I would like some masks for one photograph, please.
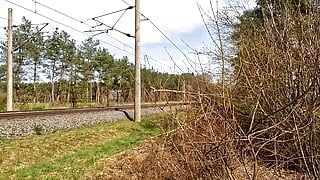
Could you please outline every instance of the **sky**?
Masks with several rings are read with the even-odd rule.
[[[56,27],[69,33],[78,43],[95,34],[86,32],[99,23],[90,20],[94,17],[126,8],[130,5],[134,5],[134,0],[109,0],[105,1],[99,0],[82,1],[76,0],[10,0],[10,1],[30,10],[23,9],[5,0],[0,0],[0,40],[5,39],[5,31],[3,27],[7,26],[7,14],[8,8],[13,8],[13,24],[20,24],[23,15],[34,24],[50,23],[43,31],[48,33],[54,31]],[[209,0],[141,0],[141,8],[140,12],[148,18],[171,40],[192,60],[197,58],[188,47],[189,46],[195,49],[201,50],[204,45],[210,45],[210,39],[204,26],[197,4],[198,2],[206,11],[209,7]],[[142,17],[141,24],[142,66],[151,67],[159,71],[172,73],[193,72],[198,71],[201,65],[188,62],[183,54],[175,47],[147,20]],[[102,46],[108,49],[111,54],[118,58],[124,56],[128,56],[130,61],[134,63],[134,39],[114,31],[111,31],[94,37],[100,40]],[[123,32],[134,35],[134,9],[125,11],[126,12],[116,25],[115,28]],[[114,14],[98,18],[99,21],[111,26],[117,21],[121,13]],[[203,55],[200,59],[201,63],[208,64],[210,59]],[[75,20],[53,11],[57,10],[76,19]],[[106,29],[103,26],[99,26],[94,29]],[[50,19],[39,16],[38,13],[50,18]],[[83,20],[85,23],[78,22]],[[51,10],[48,7],[55,10]]]

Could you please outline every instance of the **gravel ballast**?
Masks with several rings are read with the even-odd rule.
[[[7,121],[0,121],[0,138],[16,138],[21,137],[38,134],[49,133],[55,132],[59,130],[62,130],[75,128],[103,123],[112,122],[122,119],[126,119],[124,113],[119,111],[102,111],[100,112],[90,112],[82,113],[68,114],[49,116],[29,117],[17,118],[11,119]],[[170,107],[165,107],[161,110],[159,107],[153,108],[146,108],[141,110],[141,115],[144,116],[153,114],[158,113],[164,111],[171,111],[184,108],[183,106],[172,106]],[[133,118],[133,109],[126,110]]]

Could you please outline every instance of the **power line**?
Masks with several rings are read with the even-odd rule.
[[[53,11],[62,15],[71,19],[87,26],[91,28],[95,28],[85,22],[88,20],[93,19],[91,18],[90,18],[85,21],[82,21],[67,14],[55,9],[44,4],[36,1],[35,0],[31,0],[33,1],[44,7],[49,9]],[[133,49],[133,47],[123,42],[118,39],[113,37],[108,34],[105,35],[112,39],[118,42],[124,46],[124,51],[125,49],[125,47],[130,47],[128,48]],[[120,10],[119,11],[119,12],[131,9],[134,7],[132,6],[130,6],[124,9]],[[112,14],[117,12],[118,11],[114,11],[114,12],[108,14],[110,14]],[[107,14],[102,15],[104,16],[107,15]],[[97,34],[95,35],[93,36],[95,36],[99,35]],[[109,43],[106,44],[110,45]],[[99,17],[101,16],[96,16]],[[103,33],[98,33],[101,34]]]
[[[143,54],[143,56],[148,58],[163,66],[165,67],[166,66],[168,65],[163,64],[161,61],[154,58],[146,54]]]
[[[50,7],[41,3],[34,0],[31,1],[35,2],[35,4],[38,4],[51,10],[58,13],[63,15],[67,17],[76,21],[81,21],[64,13]]]
[[[15,3],[8,0],[5,0],[8,2],[25,10],[36,14],[42,17],[52,21],[59,24],[69,28],[75,31],[80,32],[79,30],[74,28],[70,26],[60,22],[49,17],[39,13],[31,10],[25,7]]]
[[[60,14],[73,20],[81,23],[87,25],[85,26],[91,27],[93,27],[86,23],[86,21],[91,20],[92,20],[109,15],[120,12],[124,12],[114,25],[111,27],[112,26],[107,26],[110,27],[110,30],[114,30],[118,32],[128,36],[128,34],[123,32],[119,30],[114,28],[117,22],[119,21],[126,11],[134,8],[134,6],[130,6],[126,8],[109,13],[101,15],[91,18],[88,19],[84,21],[82,21],[67,14],[55,9],[44,4],[34,0],[32,0],[33,2],[53,11]],[[34,13],[37,13],[35,10]]]
[[[129,6],[129,7],[109,13],[93,17],[88,19],[83,22],[81,21],[79,22],[83,23],[91,28],[95,28],[103,25],[107,27],[109,29],[105,30],[105,33],[107,33],[112,30],[116,31],[128,37],[135,37],[128,33],[126,33],[124,32],[115,28],[116,25],[121,19],[127,11],[134,8],[134,6]],[[97,19],[105,16],[117,13],[119,12],[123,12],[122,13],[115,23],[111,26],[108,25],[98,20]],[[100,24],[93,26],[91,26],[85,23],[85,22],[89,20],[92,20],[97,22]],[[112,38],[121,43],[125,45],[126,44],[117,39],[112,37]],[[103,33],[98,33],[101,34]]]
[[[49,17],[39,13],[31,10],[27,8],[15,3],[8,0],[5,0],[8,2],[25,10],[36,14],[49,20],[66,27],[71,29],[75,31],[85,35],[89,37],[91,37],[91,36],[77,29],[65,24],[53,19]],[[128,54],[132,55],[133,54],[129,52],[112,44],[105,41],[101,40],[97,38],[95,38],[102,42],[110,46],[115,48]]]
[[[180,53],[182,53],[184,57],[185,57],[188,62],[188,63],[195,72],[197,72],[197,71],[193,66],[190,61],[193,61],[186,55],[187,54],[183,52],[181,48],[172,41],[153,21],[151,21],[151,19],[147,17],[138,10],[135,9],[135,11],[136,11],[147,20],[164,36]],[[130,5],[129,3],[124,0],[120,0],[123,1],[125,4]],[[187,66],[186,67],[189,69]]]
[[[7,21],[8,21],[8,18],[2,17],[0,17],[0,19]],[[19,22],[15,21],[13,21],[14,23],[19,24]]]
[[[123,0],[120,0],[127,5],[129,5],[130,7],[130,5],[127,1]]]
[[[111,29],[115,26],[112,27],[96,19],[98,17],[98,18],[108,15],[112,14],[110,13],[108,13],[104,15],[97,16],[93,18],[90,18],[93,20],[99,23],[99,25],[94,26],[94,28],[99,26],[104,25]],[[144,56],[146,56],[155,61],[159,64],[163,65],[164,67],[168,66],[164,64],[154,58],[153,58],[150,56],[143,53]],[[108,30],[91,30],[87,32],[102,31],[99,33],[95,35],[98,35],[104,33],[108,33]],[[123,15],[126,11],[124,11],[118,20],[115,24],[121,19]],[[123,44],[131,48],[131,49],[135,49],[133,47],[124,43]],[[126,9],[124,10],[133,9],[130,7],[134,7],[135,6],[130,6]],[[129,37],[132,35],[124,33],[124,34]],[[120,11],[116,11],[114,12],[118,12]],[[120,42],[122,43],[121,40]],[[129,5],[128,3],[127,5]],[[121,33],[123,33],[122,31]]]
[[[31,10],[16,3],[6,0],[8,2],[25,10],[31,12],[47,19],[61,25],[73,30],[77,32],[85,35],[89,37],[92,37],[86,33],[75,28],[60,22],[54,19],[44,15],[36,11]],[[62,15],[71,19],[87,26],[91,28],[92,26],[82,21],[67,14],[48,6],[39,2],[32,0],[38,4],[51,10]],[[95,39],[97,39],[101,42],[107,45],[124,52],[129,55],[135,56],[134,55],[134,54],[125,50],[125,49],[119,47],[107,42],[102,40],[98,38]],[[127,47],[131,49],[135,49],[132,46],[125,43],[114,37],[109,35],[110,34],[104,34],[116,41]],[[144,53],[143,54],[143,55],[147,55],[150,59],[154,61],[158,64],[160,64],[164,66],[164,67],[167,66],[160,62],[162,61],[156,59]],[[130,6],[125,9],[132,9],[129,7],[134,7],[127,3],[126,4]],[[1,18],[4,19],[8,19],[6,18]],[[102,23],[101,21],[100,25]],[[105,25],[104,22],[103,25]],[[97,35],[98,34],[94,35],[97,36]]]
[[[32,0],[35,3],[40,5],[53,11],[69,18],[73,20],[83,24],[91,28],[95,28],[99,26],[104,25],[109,28],[109,30],[113,30],[117,31],[120,33],[125,35],[129,37],[132,37],[132,35],[123,32],[113,28],[115,27],[115,26],[123,16],[127,10],[133,9],[135,6],[130,5],[127,1],[123,0],[122,1],[129,7],[115,11],[101,15],[90,18],[84,21],[82,21],[67,14],[48,6],[42,3]],[[110,26],[96,19],[98,18],[114,14],[119,12],[123,12],[119,18],[113,26]],[[90,30],[86,32],[101,31],[100,33],[94,35],[92,36],[96,36],[104,33],[109,37],[114,40],[124,45],[124,50],[125,48],[125,47],[129,47],[130,49],[134,49],[133,47],[123,42],[118,39],[113,37],[108,34],[108,30]],[[95,26],[91,26],[85,22],[91,19],[99,23],[99,24]],[[160,61],[155,59],[150,56],[147,56],[151,59],[158,62],[159,65],[159,63]],[[150,20],[144,16],[140,11],[138,11],[140,14],[148,20]],[[132,55],[134,54],[130,53],[128,54]],[[160,63],[160,64],[165,65],[161,63]],[[187,66],[186,67],[189,69]]]
[[[150,64],[148,60],[149,59],[153,60],[154,61],[154,65],[157,64],[164,68],[168,66],[167,65],[162,63],[161,61],[154,58],[150,56],[143,54],[144,57],[146,57],[149,65],[150,67]]]
[[[166,38],[179,52],[183,54],[183,55],[187,60],[192,69],[196,71],[194,72],[197,72],[195,68],[193,66],[190,61],[193,61],[186,55],[187,54],[183,52],[181,48],[177,47],[179,46],[175,44],[158,26],[157,27],[153,21],[150,20],[152,19],[147,18],[150,23]]]
[[[93,27],[85,22],[89,20],[94,18],[91,18],[90,18],[84,21],[82,21],[67,14],[53,8],[46,5],[42,3],[40,3],[36,1],[32,0],[32,1],[36,2],[42,6],[47,8],[62,15],[67,17],[71,19],[87,26],[91,28],[94,28],[100,26],[98,25],[94,27]],[[118,39],[113,37],[108,34],[107,33],[106,30],[91,30],[86,32],[101,31],[100,33],[93,35],[95,36],[99,35],[103,33],[106,33],[105,35],[106,35],[112,39],[124,45],[124,47],[127,47],[131,49],[134,49],[134,47],[123,42]],[[123,12],[119,19],[118,18],[118,22],[126,11],[134,8],[134,6],[129,6],[131,5],[129,3],[125,3],[130,7],[116,11],[109,13],[108,13],[94,17],[95,18],[98,18],[116,13],[123,11]],[[158,60],[148,55],[147,56],[151,59],[157,62],[156,63],[160,64],[165,67],[166,65],[160,62],[160,60]],[[129,54],[133,56],[134,54],[127,51],[125,51]],[[101,24],[105,24],[103,23],[99,21],[100,23]],[[143,53],[143,55],[146,55],[146,54]]]
[[[113,29],[116,25],[121,19],[127,11],[126,9],[125,11],[123,11],[119,18],[117,20],[112,27]]]
[[[33,36],[32,36],[26,40],[20,45],[17,47],[13,49],[13,53],[14,52],[21,48],[22,47],[28,42],[35,37]],[[43,24],[45,25],[38,30],[37,31],[34,35],[36,35],[40,34],[40,32],[50,23],[45,23],[47,24]]]
[[[134,39],[134,36],[128,33],[126,33],[117,29],[114,28],[100,21],[95,18],[92,18],[92,20],[97,22],[100,24],[95,27],[97,27],[103,25],[107,27],[108,28],[110,28],[107,30],[113,30],[118,32],[128,37],[133,37]]]
[[[173,59],[169,52],[168,51],[166,47],[164,47],[164,48],[171,60],[174,64],[174,66],[177,66],[179,70],[183,73],[182,69],[179,67]]]
[[[124,9],[119,10],[108,13],[94,17],[94,18],[98,18],[110,15],[124,11],[125,13],[128,9],[129,10],[134,8],[134,6],[130,6]],[[90,18],[84,21],[85,22],[89,20],[93,18]]]

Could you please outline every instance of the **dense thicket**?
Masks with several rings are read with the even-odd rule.
[[[231,78],[223,77],[215,89],[202,86],[198,97],[201,106],[193,113],[187,113],[172,119],[174,129],[162,141],[156,144],[141,169],[142,178],[157,179],[220,179],[319,179],[320,175],[320,138],[319,134],[320,88],[320,20],[319,1],[307,0],[280,0],[268,1],[260,0],[255,9],[242,12],[229,11],[234,10],[239,6],[228,8],[224,11],[214,11],[213,5],[208,15],[208,24],[205,20],[208,31],[212,37],[215,53],[213,58],[223,61],[221,74],[224,67],[233,69]],[[226,24],[233,27],[233,33],[228,35],[233,41],[235,55],[230,58],[225,54],[230,46],[226,45],[222,38],[225,32],[223,28]],[[235,18],[233,14],[242,14]]]
[[[319,138],[317,134],[317,125],[319,120],[316,115],[320,104],[320,60],[319,56],[320,48],[320,20],[318,2],[314,1],[276,1],[266,2],[262,1],[256,10],[246,12],[240,19],[240,23],[236,28],[236,37],[239,57],[235,59],[236,71],[239,77],[237,86],[238,90],[237,97],[242,102],[239,106],[244,112],[241,118],[248,120],[241,123],[246,135],[251,135],[251,142],[256,153],[255,157],[276,166],[302,170],[314,176],[319,176]]]

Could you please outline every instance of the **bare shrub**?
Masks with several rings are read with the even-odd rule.
[[[261,8],[244,15],[236,35],[239,56],[234,61],[239,75],[236,98],[235,104],[239,106],[239,101],[245,100],[241,110],[245,107],[244,117],[239,116],[244,137],[250,146],[249,150],[254,158],[275,167],[285,168],[305,172],[312,176],[319,177],[319,137],[316,136],[317,126],[316,112],[320,102],[320,64],[319,51],[320,33],[319,24],[320,20],[318,7],[313,7],[313,1],[307,1],[309,6],[299,6],[302,10],[291,4],[282,4],[278,2],[264,3]],[[262,16],[253,20],[253,14]]]
[[[216,33],[218,38],[212,38],[218,50],[214,53],[206,52],[222,64],[219,82],[215,84],[213,89],[212,82],[207,82],[208,86],[198,84],[198,87],[189,88],[187,94],[200,103],[197,112],[189,113],[187,117],[173,118],[172,120],[176,126],[174,130],[167,133],[151,152],[140,171],[144,178],[169,179],[250,179],[299,178],[303,175],[313,178],[319,178],[319,152],[319,121],[320,93],[320,26],[319,1],[297,1],[302,3],[286,1],[261,1],[260,6],[253,10],[245,11],[243,15],[239,17],[238,22],[234,27],[233,39],[235,43],[235,51],[237,55],[234,57],[226,55],[228,46],[223,43],[222,27],[230,22],[230,18],[221,12],[212,12],[214,16],[208,16],[211,23],[206,24],[207,29],[211,36]],[[226,76],[227,67],[234,71],[231,76]],[[274,171],[273,175],[261,176],[266,171]],[[291,176],[287,174],[296,174]]]

